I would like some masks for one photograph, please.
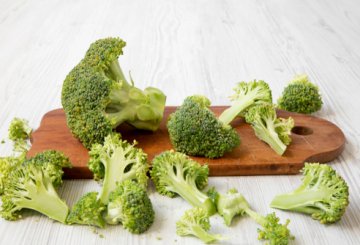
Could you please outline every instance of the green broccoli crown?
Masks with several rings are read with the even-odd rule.
[[[248,203],[242,194],[238,193],[239,192],[235,189],[231,189],[225,194],[218,194],[214,188],[207,193],[215,197],[215,202],[218,213],[222,216],[227,226],[230,226],[232,221],[235,216],[239,215],[243,216],[245,214],[245,210],[251,207],[249,205]]]
[[[30,137],[32,132],[32,128],[28,125],[28,121],[24,119],[16,118],[14,118],[11,122],[8,131],[8,138],[14,142],[14,150],[18,152],[27,152],[29,148],[27,141]]]
[[[277,118],[275,109],[273,105],[269,104],[263,103],[250,108],[245,115],[246,122],[251,124],[256,136],[260,139],[266,142],[277,154],[282,155],[285,151],[287,147],[291,142],[291,130],[294,126],[294,120],[290,117],[287,119]]]
[[[119,125],[126,122],[137,128],[153,131],[157,129],[162,119],[166,97],[159,89],[148,87],[143,91],[135,87],[127,82],[119,65],[118,58],[122,53],[125,42],[118,38],[105,38],[97,41],[91,44],[83,60],[76,66],[72,69],[65,79],[62,90],[62,103],[67,119],[67,123],[73,134],[89,149],[94,143],[102,143],[105,137],[114,129]]]
[[[75,203],[70,212],[66,220],[67,224],[77,224],[93,226],[104,228],[105,226],[105,222],[101,213],[106,210],[106,206],[99,200],[97,198],[99,193],[95,192],[89,192],[83,196]]]
[[[227,109],[219,116],[219,120],[225,124],[228,124],[235,119],[234,118],[238,116],[242,116],[251,106],[263,103],[272,103],[272,94],[268,84],[262,80],[256,81],[258,80],[254,80],[249,82],[239,82],[234,89],[235,94],[229,97],[233,104],[233,105]]]
[[[183,103],[170,117],[167,123],[167,126],[172,144],[177,151],[190,155],[197,156],[204,156],[210,158],[216,158],[222,156],[240,144],[240,138],[236,131],[228,125],[225,125],[218,120],[214,114],[209,108],[210,102],[205,96],[191,96],[186,98]]]
[[[42,167],[43,171],[47,173],[47,174],[51,179],[54,186],[54,187],[58,187],[59,186],[63,183],[62,179],[63,173],[64,173],[62,169],[65,168],[69,168],[73,167],[68,157],[66,156],[61,152],[54,150],[46,150],[25,161],[24,164],[33,164]]]
[[[114,191],[110,194],[108,206],[106,215],[105,219],[108,224],[116,224],[120,223],[128,230],[132,233],[139,234],[144,232],[149,229],[154,221],[155,214],[152,205],[151,201],[143,187],[136,183],[130,180],[126,180],[118,185]]]
[[[90,158],[88,164],[89,168],[94,174],[94,178],[97,180],[103,179],[103,186],[100,195],[101,201],[106,204],[108,203],[110,193],[116,189],[116,185],[128,179],[135,181],[145,188],[146,188],[148,179],[147,174],[148,169],[147,154],[142,151],[142,149],[135,147],[136,141],[132,145],[126,141],[121,139],[119,134],[112,133],[106,137],[103,145],[99,144],[94,144],[89,153]]]
[[[290,240],[294,240],[294,236],[292,235],[291,235],[290,231],[287,227],[290,221],[286,220],[285,224],[281,224],[279,223],[280,219],[274,214],[276,213],[271,213],[264,217],[263,225],[263,229],[258,229],[258,239],[261,240],[267,240],[269,245],[285,245],[289,244]]]
[[[302,184],[295,190],[289,193],[276,196],[271,203],[271,207],[287,210],[290,210],[310,214],[314,219],[318,220],[322,223],[333,223],[341,219],[349,203],[349,192],[347,183],[329,165],[316,163],[306,163],[302,171],[303,175]]]
[[[218,240],[223,240],[223,236],[216,234],[212,234],[208,233],[211,227],[209,217],[207,211],[201,208],[196,207],[185,212],[185,213],[176,224],[176,233],[180,236],[185,236],[192,235],[197,237],[203,241],[203,242],[208,243],[214,242]]]
[[[25,155],[23,154],[19,155],[21,156],[15,157],[12,156],[8,157],[1,157],[0,160],[0,196],[3,194],[7,179],[10,175],[10,173],[23,163],[23,162],[25,159]]]
[[[163,195],[173,197],[179,195],[194,207],[203,207],[211,215],[216,212],[214,203],[212,201],[208,196],[200,191],[207,186],[209,170],[207,165],[201,165],[184,154],[177,152],[169,151],[165,151],[153,159],[152,165],[152,169],[150,173],[152,179],[158,192]]]
[[[278,100],[278,108],[289,111],[294,112],[309,114],[313,113],[321,109],[323,103],[321,96],[319,92],[319,88],[314,84],[310,82],[307,75],[301,75],[295,77],[284,89],[281,96]]]
[[[52,184],[51,178],[44,172],[40,166],[33,164],[27,164],[18,167],[10,173],[5,184],[2,197],[2,205],[0,213],[3,218],[9,220],[16,220],[21,218],[21,209],[31,209],[39,212],[57,221],[64,223],[68,214],[69,209],[65,202],[61,200]]]

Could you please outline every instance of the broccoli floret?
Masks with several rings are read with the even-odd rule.
[[[211,199],[205,194],[200,191],[206,187],[207,185],[209,170],[207,165],[202,166],[182,153],[170,151],[165,151],[153,159],[152,165],[152,169],[150,173],[152,179],[158,192],[163,195],[173,197],[179,195],[194,207],[200,207],[207,211],[210,216],[216,212],[215,206]]]
[[[101,228],[105,228],[105,222],[101,213],[106,210],[106,206],[98,199],[98,192],[89,192],[83,196],[75,203],[70,212],[66,220],[67,224],[80,224],[85,225],[96,226]]]
[[[6,179],[2,197],[2,206],[0,212],[2,217],[8,220],[16,220],[21,218],[21,209],[31,209],[39,212],[49,217],[50,218],[58,221],[64,223],[68,214],[69,210],[65,202],[60,199],[52,183],[52,179],[42,168],[42,167],[35,164],[26,164],[18,167],[14,170],[10,172],[8,178]]]
[[[302,183],[297,189],[289,193],[276,196],[271,203],[271,207],[286,210],[299,212],[311,215],[313,219],[319,220],[322,224],[333,223],[341,219],[349,203],[349,192],[347,183],[343,179],[343,178],[336,173],[336,171],[329,166],[324,164],[314,163],[306,163],[302,171],[303,174]]]
[[[318,86],[310,82],[307,75],[299,75],[294,78],[284,89],[281,96],[278,100],[278,108],[289,111],[294,112],[309,114],[313,113],[321,109],[323,103],[319,90]]]
[[[9,127],[8,134],[9,139],[13,141],[14,143],[14,151],[19,152],[27,152],[29,148],[28,139],[30,139],[31,134],[32,132],[32,128],[28,126],[28,121],[24,119],[16,118],[14,118],[11,122]]]
[[[284,225],[279,223],[279,218],[273,213],[265,216],[260,215],[251,209],[250,206],[243,195],[239,193],[236,189],[231,189],[225,194],[218,194],[214,188],[209,190],[208,194],[215,201],[218,213],[223,217],[226,225],[230,226],[231,222],[235,216],[240,215],[242,216],[246,214],[256,221],[258,224],[262,226],[262,229],[258,229],[258,240],[266,240],[272,245],[284,245],[288,244],[290,240],[294,239],[287,227],[290,221],[288,219]]]
[[[34,164],[42,167],[43,171],[47,172],[48,175],[52,180],[53,185],[56,187],[60,186],[62,184],[63,168],[69,168],[73,167],[68,157],[66,156],[61,152],[53,150],[46,150],[25,161],[24,164]]]
[[[260,139],[264,141],[279,155],[283,155],[286,150],[287,146],[291,143],[291,139],[290,134],[291,134],[291,130],[294,126],[294,120],[290,117],[287,119],[277,118],[276,112],[274,106],[271,104],[264,104],[257,105],[250,108],[245,115],[246,122],[251,124],[256,136]]]
[[[126,180],[118,185],[114,191],[110,194],[109,201],[107,208],[107,212],[105,216],[106,223],[114,225],[121,223],[124,227],[132,233],[139,234],[145,232],[151,226],[154,221],[154,212],[151,201],[143,187],[136,183],[130,180]]]
[[[179,221],[177,221],[176,226],[176,233],[180,236],[185,236],[192,235],[197,237],[206,243],[209,243],[225,239],[221,235],[217,234],[211,234],[207,232],[210,230],[211,224],[210,226],[209,216],[206,210],[198,207],[194,208],[186,211]]]
[[[121,139],[119,134],[112,133],[106,137],[103,145],[99,144],[94,144],[89,153],[90,157],[88,165],[90,170],[94,173],[94,178],[97,180],[103,179],[103,186],[99,198],[104,204],[108,204],[110,193],[116,189],[116,185],[128,179],[135,181],[145,188],[147,185],[148,178],[146,174],[148,170],[147,158],[147,154],[140,149],[135,147],[135,143],[131,144]]]
[[[258,80],[254,80],[249,82],[242,82],[238,83],[234,89],[235,94],[229,97],[232,102],[232,106],[227,109],[219,116],[219,120],[225,124],[229,124],[235,117],[243,115],[245,111],[254,105],[265,103],[272,103],[272,94],[268,84],[262,80],[256,81]]]
[[[240,144],[240,139],[238,134],[230,125],[224,124],[216,118],[213,112],[209,109],[210,103],[209,99],[203,96],[197,95],[186,97],[183,103],[175,112],[171,114],[167,124],[167,126],[172,144],[177,151],[190,155],[197,156],[204,156],[210,158],[215,158],[220,157]]]
[[[83,60],[69,72],[63,84],[62,93],[62,103],[67,119],[67,123],[73,134],[83,143],[85,147],[89,148],[95,143],[102,143],[105,137],[114,129],[121,124],[125,122],[130,124],[137,128],[142,129],[155,131],[158,127],[162,119],[166,97],[159,89],[149,87],[142,91],[134,86],[133,82],[129,83],[127,82],[119,65],[118,58],[123,52],[123,47],[126,45],[124,41],[118,38],[105,38],[97,41],[91,44]]]
[[[25,159],[25,155],[23,154],[19,155],[21,156],[16,157],[12,156],[6,157],[1,157],[0,160],[0,195],[2,195],[4,190],[5,184],[5,183],[11,172],[23,163]]]

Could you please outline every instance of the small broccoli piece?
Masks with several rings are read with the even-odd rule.
[[[316,163],[306,163],[302,171],[303,174],[302,183],[297,189],[289,193],[275,196],[275,197],[271,203],[271,207],[286,210],[299,212],[311,215],[313,219],[319,220],[322,224],[333,223],[341,219],[349,203],[349,192],[347,183],[328,165]]]
[[[101,228],[105,228],[105,222],[101,213],[106,210],[106,206],[98,199],[98,192],[89,192],[80,198],[75,204],[69,214],[66,220],[67,224],[79,224],[83,225],[96,226]]]
[[[66,116],[68,125],[74,135],[83,143],[85,147],[89,148],[95,143],[103,143],[105,137],[121,124],[126,122],[137,128],[154,131],[158,128],[163,116],[166,97],[159,89],[151,87],[141,90],[135,87],[131,80],[131,84],[127,82],[118,62],[118,58],[123,52],[123,47],[127,44],[119,38],[105,38],[97,41],[91,44],[83,60],[76,66],[72,69],[65,79],[62,90],[62,103]]]
[[[318,86],[310,82],[307,75],[299,75],[294,78],[284,89],[281,96],[278,100],[278,108],[289,111],[294,112],[309,114],[313,113],[321,109],[323,103],[319,90]]]
[[[151,201],[143,187],[136,183],[130,180],[126,180],[118,185],[114,191],[110,195],[107,211],[105,217],[106,223],[114,225],[120,223],[128,230],[132,233],[139,234],[145,232],[151,226],[154,221],[154,212]]]
[[[180,236],[185,236],[192,235],[197,237],[206,243],[209,243],[225,239],[221,235],[217,234],[211,234],[207,232],[211,229],[209,217],[207,211],[198,207],[194,208],[186,211],[179,221],[177,221],[176,226],[176,233]]]
[[[46,150],[25,161],[24,164],[34,164],[42,167],[43,171],[47,172],[48,175],[52,180],[54,187],[58,187],[62,184],[63,168],[69,168],[73,167],[68,157],[66,156],[61,152],[53,150]]]
[[[235,216],[240,215],[242,216],[246,214],[256,221],[264,229],[258,229],[259,236],[258,237],[259,240],[266,240],[272,245],[284,245],[288,244],[290,240],[294,239],[287,227],[290,221],[288,219],[284,225],[279,223],[279,218],[276,217],[275,213],[269,214],[265,217],[251,210],[250,206],[242,194],[238,193],[237,189],[231,189],[225,194],[221,194],[217,193],[215,189],[211,189],[208,193],[213,199],[215,201],[218,212],[224,219],[226,225],[230,226],[232,220]]]
[[[235,117],[243,115],[245,111],[254,105],[265,103],[272,103],[272,94],[268,84],[262,80],[256,81],[258,80],[254,80],[249,82],[242,82],[238,83],[234,89],[235,94],[230,97],[230,98],[233,103],[231,107],[227,109],[219,116],[219,120],[225,124],[229,124]]]
[[[147,155],[139,148],[134,147],[135,143],[130,145],[127,141],[121,140],[119,134],[113,133],[106,137],[103,145],[99,144],[94,144],[89,153],[90,157],[88,165],[90,170],[94,173],[94,178],[98,180],[103,179],[103,186],[99,198],[104,204],[108,204],[110,193],[116,189],[116,185],[128,179],[135,181],[145,188],[147,185],[148,178],[146,174],[148,170]]]
[[[277,118],[275,109],[272,104],[264,104],[257,105],[250,108],[245,115],[246,122],[251,124],[256,136],[260,139],[264,141],[279,155],[283,155],[286,150],[287,146],[291,143],[291,139],[290,134],[291,134],[291,130],[294,126],[294,120],[290,117],[287,119]]]
[[[65,223],[65,221],[69,211],[68,207],[65,202],[60,199],[52,183],[52,179],[40,166],[33,164],[26,164],[18,167],[14,170],[10,172],[4,186],[2,198],[2,206],[0,211],[0,215],[5,219],[10,220],[16,220],[21,218],[21,209],[31,209],[39,212],[51,218],[60,222]]]
[[[14,118],[11,122],[9,127],[8,138],[14,142],[14,151],[19,152],[27,152],[29,148],[29,145],[27,141],[30,137],[32,130],[32,128],[28,126],[28,121],[24,119],[16,118]]]
[[[163,195],[173,197],[179,195],[194,207],[200,207],[207,211],[210,216],[216,212],[215,206],[211,199],[205,194],[200,191],[206,187],[207,185],[209,170],[207,165],[202,166],[182,153],[170,151],[165,151],[153,159],[152,165],[152,169],[150,173],[152,179],[158,192]]]
[[[204,156],[210,158],[216,158],[222,156],[240,144],[240,139],[238,134],[230,125],[224,124],[216,118],[213,112],[209,109],[210,103],[209,99],[203,96],[197,95],[186,97],[183,103],[175,112],[171,114],[167,123],[167,127],[172,144],[177,151],[190,155],[197,156]]]

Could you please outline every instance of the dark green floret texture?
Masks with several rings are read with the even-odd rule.
[[[214,114],[209,108],[210,102],[206,97],[197,95],[195,96],[191,96],[186,98],[181,106],[171,115],[167,123],[167,126],[172,144],[177,151],[194,156],[204,156],[208,158],[217,158],[222,156],[240,144],[240,139],[238,134],[230,125],[226,125],[219,121]]]
[[[319,88],[315,84],[311,83],[306,75],[302,75],[300,76],[296,76],[287,86],[283,91],[281,96],[278,100],[278,108],[292,112],[294,112],[306,114],[310,114],[320,110],[323,104],[321,96],[319,92]]]
[[[135,87],[133,81],[127,82],[118,62],[118,57],[123,54],[123,49],[125,42],[119,38],[105,38],[97,41],[91,44],[83,60],[70,71],[63,84],[62,93],[62,103],[66,116],[68,126],[76,137],[83,143],[85,147],[89,148],[95,143],[102,143],[105,137],[110,133],[118,126],[123,123],[127,123],[139,129],[156,131],[162,119],[166,97],[159,89],[151,87],[141,90]]]

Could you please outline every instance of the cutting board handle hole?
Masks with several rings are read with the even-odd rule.
[[[299,135],[309,135],[313,133],[313,130],[310,128],[302,126],[296,126],[294,127],[293,127],[291,131],[292,131],[292,133]]]

